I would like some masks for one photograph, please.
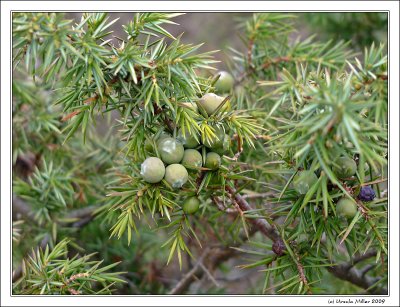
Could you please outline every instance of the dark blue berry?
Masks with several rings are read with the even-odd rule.
[[[360,192],[358,196],[359,199],[363,201],[372,201],[375,197],[375,191],[369,186],[364,186],[366,187],[361,187]]]

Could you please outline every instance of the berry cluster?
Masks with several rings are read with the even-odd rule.
[[[160,134],[154,142],[150,140],[146,140],[145,147],[146,152],[151,155],[141,165],[141,170],[140,174],[145,182],[152,184],[160,183],[163,179],[172,189],[179,189],[183,187],[188,180],[190,175],[196,175],[196,171],[202,170],[207,171],[215,171],[219,169],[221,165],[221,156],[227,153],[230,148],[230,137],[225,131],[225,127],[221,126],[214,126],[214,136],[205,139],[202,143],[200,136],[182,129],[177,132],[176,138],[164,132]],[[221,108],[220,105],[226,99],[213,93],[207,93],[198,101],[198,105],[191,102],[180,103],[198,114],[200,106],[208,115],[213,115],[220,106],[220,110],[224,113],[230,109],[229,103],[225,103]],[[217,92],[223,92],[230,89],[233,85],[233,78],[225,72],[221,72],[221,74],[215,85]],[[196,213],[200,205],[200,201],[197,197],[193,196],[186,199],[182,206],[183,211],[188,214]],[[204,157],[201,152],[205,153]]]
[[[348,181],[353,180],[357,170],[357,165],[355,161],[349,157],[345,156],[341,156],[334,161],[332,169],[337,178]],[[302,171],[299,171],[293,179],[293,185],[297,193],[301,195],[307,194],[308,191],[317,183],[318,179],[315,173],[310,170],[306,170]],[[343,197],[336,202],[336,211],[338,215],[347,218],[352,218],[356,215],[358,208],[356,202],[353,198]],[[371,187],[367,186],[365,187],[361,187],[360,191],[357,198],[362,201],[372,201],[375,197],[375,192]]]

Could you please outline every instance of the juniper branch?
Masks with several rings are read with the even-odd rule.
[[[13,198],[13,214],[17,213],[21,214],[24,218],[24,219],[28,220],[32,219],[32,218],[34,214],[27,203],[20,198],[14,195]],[[93,219],[93,212],[100,206],[94,205],[92,206],[86,206],[88,207],[73,210],[65,217],[68,219],[77,219],[83,221],[81,220]],[[72,225],[75,227],[79,226],[79,225],[83,226],[84,225],[78,224],[77,225],[78,221]]]
[[[378,287],[377,283],[380,281],[380,278],[373,278],[364,274],[363,275],[363,270],[358,270],[353,267],[351,263],[346,263],[336,266],[328,267],[328,271],[338,278],[349,282],[364,289],[371,294],[382,295],[388,294],[387,288]]]
[[[184,293],[189,287],[195,278],[199,278],[203,275],[204,271],[202,270],[201,266],[203,262],[210,252],[210,248],[205,248],[205,249],[202,254],[197,261],[190,271],[188,271],[169,293],[169,294],[173,295],[180,294]]]
[[[205,272],[205,270],[200,266],[204,266],[209,272],[215,270],[216,267],[223,262],[228,260],[237,255],[237,250],[231,247],[239,247],[242,243],[238,243],[230,247],[226,246],[206,247],[203,253],[199,259],[193,267],[187,272],[173,289],[168,294],[180,294],[185,293],[192,283],[202,277]],[[249,241],[247,240],[259,230],[254,227],[249,230],[248,236],[243,234],[238,242],[242,242]]]
[[[346,263],[336,266],[328,267],[328,271],[340,279],[345,280],[364,289],[373,294],[387,294],[387,289],[383,288],[377,288],[374,286],[379,280],[364,275],[359,271],[352,267],[353,265],[373,256],[376,255],[376,251],[371,251],[366,254],[355,258],[352,263]],[[259,231],[274,242],[280,239],[280,237],[276,230],[269,225],[265,219],[261,218],[249,220]],[[242,211],[248,211],[252,209],[248,202],[230,186],[226,186],[227,191],[234,199]],[[302,270],[298,271],[302,273]]]
[[[256,218],[254,219],[249,219],[250,222],[262,233],[274,242],[278,240],[280,236],[279,235],[277,231],[271,226],[268,223],[265,219],[261,218]],[[248,211],[252,210],[251,206],[249,204],[240,194],[236,193],[235,189],[227,185],[226,186],[225,188],[232,198],[239,206],[242,211]]]

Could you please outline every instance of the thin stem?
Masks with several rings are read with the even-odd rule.
[[[278,240],[280,237],[277,231],[271,226],[268,223],[265,219],[261,218],[255,218],[253,219],[249,219],[249,222],[253,224],[258,230],[274,242]],[[240,194],[236,193],[235,189],[227,185],[225,187],[226,191],[230,194],[231,198],[237,203],[240,209],[244,212],[253,210],[251,206],[249,204]]]

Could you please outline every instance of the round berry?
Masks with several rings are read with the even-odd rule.
[[[203,107],[207,114],[210,115],[214,113],[215,111],[223,101],[224,99],[225,98],[212,93],[207,93],[199,100],[199,104]],[[227,102],[221,110],[222,111],[227,111],[229,108],[229,102]]]
[[[306,194],[309,190],[318,180],[318,178],[313,171],[307,170],[303,171],[301,171],[296,174],[293,180],[293,184],[295,189],[298,193],[302,195]]]
[[[229,135],[225,134],[224,137],[222,145],[218,146],[217,145],[214,149],[213,147],[213,151],[221,155],[221,156],[225,154],[229,151],[230,145],[230,140],[231,142]]]
[[[179,164],[172,164],[168,166],[167,166],[165,170],[165,179],[170,186],[174,188],[180,188],[187,182],[188,178],[188,173],[186,169],[183,165]]]
[[[186,129],[184,134],[181,129],[178,133],[177,139],[182,143],[185,148],[195,148],[199,146],[200,144],[193,134],[194,133],[193,131],[191,135]]]
[[[164,165],[163,163],[159,158],[155,157],[148,157],[141,165],[141,170],[140,174],[144,180],[145,181],[149,183],[155,183],[160,182],[163,178],[165,174],[166,170]]]
[[[369,186],[363,186],[365,187],[361,187],[358,197],[361,200],[366,202],[374,200],[375,196],[375,191]]]
[[[352,176],[356,173],[357,169],[357,165],[355,161],[347,156],[343,156],[336,159],[335,164],[333,168],[333,171],[338,178],[340,179],[344,179],[348,178]]]
[[[162,141],[167,138],[171,138],[171,135],[163,131],[163,132],[160,133],[156,139],[156,144],[158,148],[158,144]]]
[[[211,149],[219,148],[223,147],[224,140],[225,136],[225,133],[223,127],[218,126],[214,128],[214,132],[215,136],[210,137],[212,138],[207,138],[204,143],[205,146]]]
[[[358,207],[353,199],[346,197],[342,197],[337,203],[336,207],[336,211],[339,216],[342,216],[348,218],[352,218],[356,215]]]
[[[225,71],[221,71],[217,73],[220,75],[220,76],[215,85],[214,84],[217,93],[227,93],[231,91],[233,87],[234,83],[234,79],[232,75],[229,73]]]
[[[206,156],[205,167],[210,169],[213,170],[218,170],[221,165],[221,156],[214,152],[208,152]]]
[[[182,160],[184,152],[184,148],[182,144],[177,140],[173,138],[166,138],[158,142],[158,151],[162,160],[167,164],[171,164],[178,163]]]
[[[193,214],[197,212],[200,206],[200,200],[196,197],[192,196],[194,197],[190,197],[185,200],[182,207],[183,211],[187,214]]]
[[[197,150],[193,149],[187,149],[184,151],[184,155],[182,160],[181,163],[183,165],[187,168],[192,169],[196,169],[201,167],[202,165],[202,155]]]
[[[198,108],[196,104],[191,102],[185,102],[181,103],[181,104],[197,113],[198,113]]]

